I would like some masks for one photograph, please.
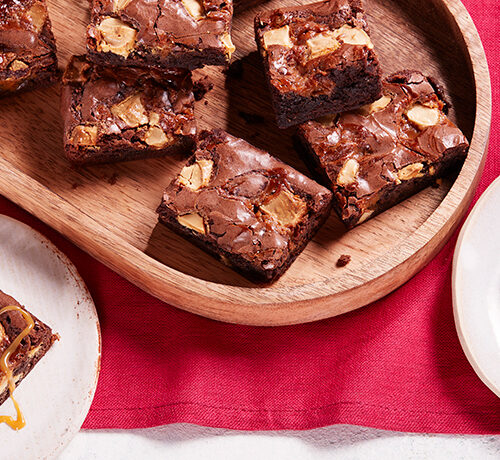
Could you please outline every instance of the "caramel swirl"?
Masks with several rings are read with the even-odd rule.
[[[15,419],[10,416],[0,416],[0,423],[6,423],[11,428],[15,430],[23,429],[26,424],[25,420],[18,403],[13,397],[13,393],[15,389],[15,383],[12,371],[9,366],[9,362],[11,357],[16,351],[24,338],[30,333],[34,326],[34,319],[24,310],[18,306],[7,306],[0,309],[0,315],[9,311],[17,311],[22,314],[27,324],[26,328],[17,336],[3,353],[0,358],[0,370],[4,373],[7,378],[10,396],[17,412],[17,418]]]

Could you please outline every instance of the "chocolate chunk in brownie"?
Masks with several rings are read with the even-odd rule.
[[[264,64],[278,126],[284,128],[310,120],[326,114],[350,110],[371,102],[380,97],[381,83],[378,59],[368,32],[367,24],[360,0],[328,0],[322,2],[287,8],[282,8],[259,14],[255,19],[255,31],[256,39]]]
[[[166,190],[158,210],[160,221],[252,280],[264,282],[269,282],[280,276],[292,263],[328,216],[331,202],[331,192],[267,153],[254,147],[243,140],[234,137],[219,129],[201,133],[196,152]]]
[[[308,122],[300,126],[298,133],[301,141],[314,164],[334,193],[334,207],[347,227],[353,227],[431,184],[451,168],[464,160],[468,147],[468,141],[458,127],[451,122],[446,115],[446,106],[441,94],[431,79],[416,71],[404,71],[388,76],[383,85],[383,96],[375,102],[353,111]]]
[[[90,58],[98,63],[106,65],[132,65],[155,66],[164,68],[175,67],[192,69],[208,65],[226,65],[235,49],[230,37],[233,8],[232,0],[91,0],[91,22],[87,30],[87,45]]]
[[[20,345],[9,361],[10,366],[16,387],[20,383],[39,361],[47,352],[55,341],[58,340],[58,336],[53,334],[49,326],[43,323],[30,313],[30,315],[34,321],[34,327],[26,337],[22,340]],[[19,311],[14,310],[0,313],[0,356],[4,353],[11,344],[27,326],[26,320]],[[0,369],[0,406],[9,396],[8,381],[6,376]],[[0,310],[8,306],[22,307],[15,299],[0,291]],[[23,306],[22,309],[27,311]]]
[[[61,106],[64,123],[64,145],[66,154],[71,161],[77,164],[110,162],[183,153],[192,153],[196,131],[193,107],[194,102],[193,89],[190,72],[182,69],[172,69],[163,71],[143,68],[107,67],[93,64],[84,57],[80,56],[72,58],[63,76],[62,100]]]
[[[48,85],[56,81],[58,75],[57,68],[56,46],[49,19],[45,0],[1,0],[0,5],[0,96],[23,90],[29,90],[38,87]]]

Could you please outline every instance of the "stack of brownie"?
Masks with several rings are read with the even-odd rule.
[[[65,153],[74,164],[120,161],[178,153],[193,154],[166,190],[158,210],[159,220],[253,280],[269,282],[282,275],[327,218],[332,206],[349,229],[431,184],[466,157],[468,140],[447,117],[447,105],[437,83],[420,72],[404,70],[382,79],[378,60],[360,0],[326,0],[317,3],[262,12],[255,19],[255,38],[263,61],[278,128],[297,126],[297,144],[312,172],[326,187],[322,186],[259,149],[218,129],[197,133],[193,109],[194,95],[191,70],[208,65],[227,65],[234,50],[230,35],[233,10],[232,0],[91,0],[91,22],[87,30],[87,56],[73,56],[63,76],[62,107]],[[0,80],[0,94],[55,80],[56,72],[55,45],[43,0],[5,0],[0,7]]]

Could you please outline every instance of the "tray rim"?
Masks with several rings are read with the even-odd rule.
[[[302,293],[299,300],[283,301],[249,301],[247,293],[258,289],[264,292],[268,289],[285,299],[295,296],[293,287],[286,286],[265,288],[230,286],[232,292],[240,292],[246,300],[223,297],[221,293],[227,286],[222,284],[196,278],[161,263],[124,240],[118,240],[110,231],[77,208],[71,203],[21,171],[11,167],[8,161],[0,158],[0,193],[25,209],[61,233],[82,249],[145,291],[178,308],[213,319],[234,323],[254,325],[286,325],[313,321],[337,315],[366,305],[386,295],[407,281],[426,265],[452,234],[465,214],[472,199],[485,163],[491,122],[491,82],[485,54],[477,29],[461,0],[440,0],[463,37],[474,79],[476,95],[476,112],[472,139],[468,156],[460,173],[445,197],[434,211],[415,231],[388,254],[378,258],[375,271],[371,262],[371,276],[359,285],[360,275],[354,285],[323,296],[314,295],[312,286],[320,287],[321,283],[313,283],[297,286],[301,290],[306,289],[306,294]],[[37,196],[42,197],[47,201],[47,210],[37,207]],[[198,288],[194,290],[186,283],[187,279],[196,281]],[[81,229],[75,228],[70,223],[78,221]],[[358,294],[359,289],[363,289],[363,300]],[[22,193],[23,189],[31,190],[29,194]],[[121,255],[120,259],[115,258],[118,251]],[[457,189],[467,189],[464,194]],[[348,270],[342,276],[351,275]],[[325,308],[317,308],[320,303]]]

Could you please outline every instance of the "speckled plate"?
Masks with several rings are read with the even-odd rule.
[[[79,430],[88,412],[94,395],[99,372],[101,348],[99,323],[94,304],[83,281],[70,261],[47,239],[26,225],[5,216],[0,216],[0,289],[11,295],[60,335],[60,339],[19,386],[15,394],[25,416],[27,424],[25,428],[17,432],[12,430],[4,424],[0,424],[0,458],[21,460],[46,459],[55,458]],[[12,403],[9,399],[0,408],[0,414],[15,415]]]
[[[477,374],[496,395],[500,397],[500,232],[500,176],[489,187],[475,205],[460,233],[454,256],[452,281],[454,312],[457,330],[464,352]]]

